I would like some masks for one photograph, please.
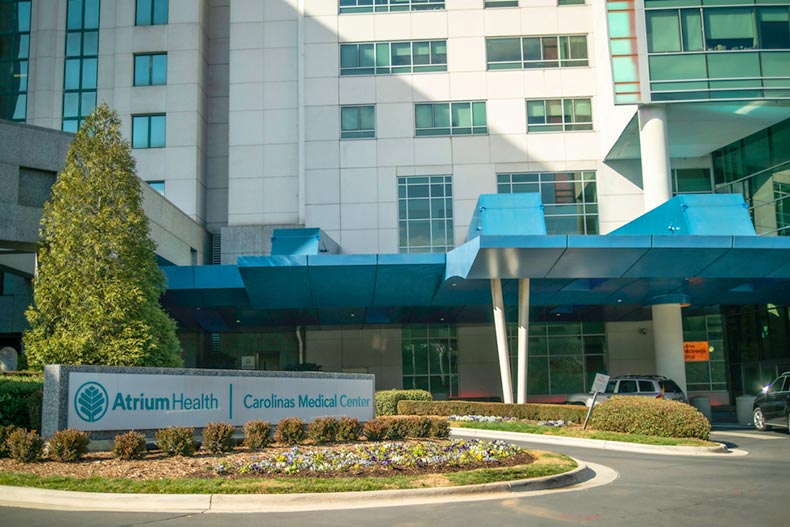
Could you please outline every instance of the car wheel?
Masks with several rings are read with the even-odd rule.
[[[767,430],[767,428],[762,410],[759,407],[754,409],[753,414],[753,422],[755,429],[759,431],[763,431]]]

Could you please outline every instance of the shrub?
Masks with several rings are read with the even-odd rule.
[[[0,458],[5,458],[9,456],[8,443],[8,438],[12,432],[16,430],[17,427],[10,425],[0,425]]]
[[[398,407],[398,403],[403,400],[420,401],[432,401],[432,395],[428,392],[424,390],[394,390],[380,391],[375,393],[375,406],[376,416],[395,415],[399,414]]]
[[[209,423],[203,428],[202,437],[201,449],[213,454],[218,454],[233,451],[233,439],[234,427],[229,424],[223,423]]]
[[[82,459],[87,452],[90,441],[88,433],[74,429],[65,429],[55,432],[48,444],[50,457],[59,462],[76,462]]]
[[[386,437],[388,428],[388,422],[380,418],[374,419],[364,423],[362,434],[363,434],[368,441],[378,441],[383,439]]]
[[[260,420],[249,420],[243,427],[245,437],[244,442],[248,448],[258,450],[265,448],[271,443],[271,439],[270,435],[271,431],[271,426],[269,422]]]
[[[43,389],[38,389],[28,395],[26,402],[29,422],[31,427],[35,429],[40,429],[42,420],[43,396]]]
[[[287,418],[280,421],[277,426],[275,431],[274,438],[277,442],[290,445],[293,445],[301,443],[305,437],[304,421],[299,418]]]
[[[12,425],[23,428],[36,428],[39,423],[31,421],[31,413],[30,408],[32,395],[37,401],[38,393],[43,389],[43,378],[40,374],[35,376],[18,374],[6,375],[0,376],[0,414],[0,425]]]
[[[438,438],[443,439],[448,438],[450,433],[450,426],[448,421],[446,418],[434,417],[431,421],[431,428],[430,437]]]
[[[360,436],[362,428],[359,422],[356,418],[346,417],[342,417],[338,420],[337,427],[336,440],[341,441],[356,441]]]
[[[509,417],[528,420],[546,421],[563,420],[575,423],[582,423],[586,416],[587,408],[575,405],[537,404],[512,404],[485,402],[455,401],[419,401],[401,400],[398,404],[398,415],[432,415],[439,416],[462,415],[479,415]]]
[[[710,423],[697,409],[687,404],[674,401],[644,397],[614,396],[593,409],[590,425],[594,428],[600,430],[665,437],[709,439]]]
[[[20,428],[18,428],[9,434],[7,440],[8,450],[10,457],[19,462],[28,463],[38,461],[42,458],[44,441],[35,431],[30,431]]]
[[[122,460],[136,460],[141,459],[146,455],[147,451],[146,438],[144,434],[133,431],[128,432],[115,436],[113,449],[112,452],[113,456]]]
[[[160,449],[168,456],[192,456],[197,448],[197,445],[193,437],[194,429],[189,427],[184,427],[175,426],[165,429],[161,429],[157,431],[155,435],[156,441]]]
[[[308,437],[317,444],[334,442],[336,438],[338,426],[338,419],[331,417],[319,417],[308,425]]]

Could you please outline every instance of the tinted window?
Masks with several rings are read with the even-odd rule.
[[[607,384],[607,386],[605,390],[605,393],[615,393],[615,389],[617,384],[617,380],[610,380]]]
[[[639,392],[655,392],[655,388],[653,383],[650,381],[640,380],[639,382],[638,380],[639,388]]]
[[[660,382],[662,389],[665,393],[682,393],[682,391],[678,385],[674,381],[670,380]]]
[[[769,392],[779,392],[783,390],[784,377],[779,377],[772,383],[769,389]]]
[[[790,391],[790,376],[786,376],[785,378],[784,376],[785,381],[784,384],[783,391]]]
[[[620,380],[619,386],[618,393],[637,393],[637,380]]]

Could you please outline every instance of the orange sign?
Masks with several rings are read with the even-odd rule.
[[[709,361],[709,345],[707,341],[694,341],[690,342],[684,342],[684,356],[685,362],[696,362]]]

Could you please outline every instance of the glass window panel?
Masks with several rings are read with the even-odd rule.
[[[80,71],[81,61],[78,59],[68,59],[65,64],[64,89],[70,90],[80,89]]]
[[[719,78],[746,77],[761,77],[759,53],[741,53],[719,54],[712,53],[708,55],[708,77],[712,79]]]
[[[134,116],[132,120],[132,148],[148,148],[148,124],[149,118],[146,116]]]
[[[341,45],[340,50],[341,68],[349,68],[358,66],[357,55],[357,45]]]
[[[152,0],[136,0],[136,25],[150,25],[152,22],[151,16],[152,12]]]
[[[413,65],[425,65],[430,64],[431,61],[430,44],[429,42],[413,42]]]
[[[592,114],[591,105],[591,99],[574,99],[574,110],[575,122],[592,122],[591,112]]]
[[[357,107],[342,107],[341,110],[341,131],[354,131],[359,129],[358,111]]]
[[[512,61],[521,62],[521,43],[519,38],[503,38],[501,39],[487,39],[486,43],[487,57],[488,62],[507,62]]]
[[[542,37],[542,47],[543,57],[544,61],[554,61],[558,60],[559,56],[558,42],[558,38],[553,36],[548,37]]]
[[[434,126],[441,128],[449,128],[451,123],[450,118],[450,106],[448,102],[443,104],[433,104],[434,114]]]
[[[546,122],[545,109],[544,101],[527,101],[527,106],[528,124],[541,124]]]
[[[360,44],[358,50],[359,48],[359,59],[358,57],[360,67],[370,67],[374,66],[375,61],[374,52],[374,48],[373,44]]]
[[[570,54],[570,58],[575,60],[586,59],[588,58],[587,43],[587,38],[584,36],[572,36],[568,38],[569,44]]]
[[[388,43],[377,43],[375,50],[376,55],[375,58],[376,66],[381,67],[386,67],[390,65],[390,47]]]
[[[470,103],[452,103],[452,127],[471,127],[472,123],[472,112]]]
[[[63,131],[75,133],[78,131],[78,122],[76,119],[72,119],[66,120],[64,119],[62,127]]]
[[[81,55],[81,32],[68,32],[66,39],[66,57],[73,57]]]
[[[790,25],[788,17],[788,8],[784,7],[771,7],[767,8],[758,8],[758,28],[760,36],[760,47],[763,49],[785,49],[790,48]]]
[[[149,55],[138,55],[134,57],[134,86],[142,86],[150,84],[149,71]]]
[[[18,22],[18,32],[30,32],[31,2],[27,1],[25,2],[20,2],[17,4]]]
[[[154,11],[153,12],[153,24],[159,25],[168,23],[168,0],[153,0]]]
[[[707,78],[707,69],[706,65],[705,54],[689,54],[687,55],[653,56],[649,57],[650,78],[654,81],[661,80],[700,79]]]
[[[364,130],[375,130],[375,106],[365,106],[359,108],[360,118],[360,128]]]
[[[430,201],[427,199],[410,199],[408,202],[408,219],[426,219],[430,217]]]
[[[704,24],[707,48],[716,50],[739,49],[749,49],[755,47],[754,14],[754,8],[717,8],[717,9],[704,9]]]
[[[676,172],[677,192],[712,192],[710,173],[709,169],[678,169]]]
[[[581,357],[551,357],[549,363],[551,394],[557,394],[581,392],[584,390],[584,374],[583,365]]]
[[[84,117],[92,113],[95,108],[96,104],[96,94],[93,90],[89,92],[83,92],[81,95],[81,102],[80,115]]]
[[[406,66],[411,65],[411,43],[407,42],[395,42],[391,44],[391,64],[394,66]]]
[[[486,104],[485,102],[472,102],[473,124],[475,126],[487,126]]]
[[[535,37],[522,38],[523,56],[523,61],[538,61],[542,59],[542,50],[540,37]]]
[[[63,117],[79,117],[79,93],[65,93],[63,101]]]
[[[447,56],[446,41],[431,41],[431,64],[447,64]]]
[[[67,6],[67,24],[66,29],[82,29],[82,10],[83,4],[82,0],[69,0]]]
[[[530,356],[528,359],[528,370],[527,374],[528,378],[527,389],[529,395],[545,395],[549,394],[549,390],[548,357],[534,357]]]
[[[161,115],[157,116],[151,116],[150,147],[165,147],[166,126],[165,121],[165,116]]]
[[[97,59],[93,58],[82,60],[82,80],[81,89],[95,89],[97,80]]]
[[[84,0],[84,22],[83,29],[99,29],[99,0]]]
[[[167,54],[158,54],[152,56],[152,63],[151,84],[158,85],[165,85],[167,81]]]
[[[704,49],[704,45],[702,31],[702,18],[699,9],[681,10],[682,35],[683,43],[683,51],[698,51]]]
[[[431,104],[415,104],[415,122],[417,128],[429,128],[433,127],[433,113]]]
[[[549,355],[555,356],[558,355],[575,355],[582,354],[583,349],[581,337],[553,337],[548,339],[548,345]]]
[[[672,52],[681,50],[680,41],[680,30],[678,20],[678,13],[675,9],[670,11],[646,11],[646,17],[648,52]]]
[[[444,220],[438,221],[432,221],[432,233],[431,231],[432,238],[431,245],[436,246],[448,245],[448,239],[447,226]]]
[[[82,55],[98,55],[98,43],[99,33],[100,32],[96,31],[83,32],[83,48]]]

